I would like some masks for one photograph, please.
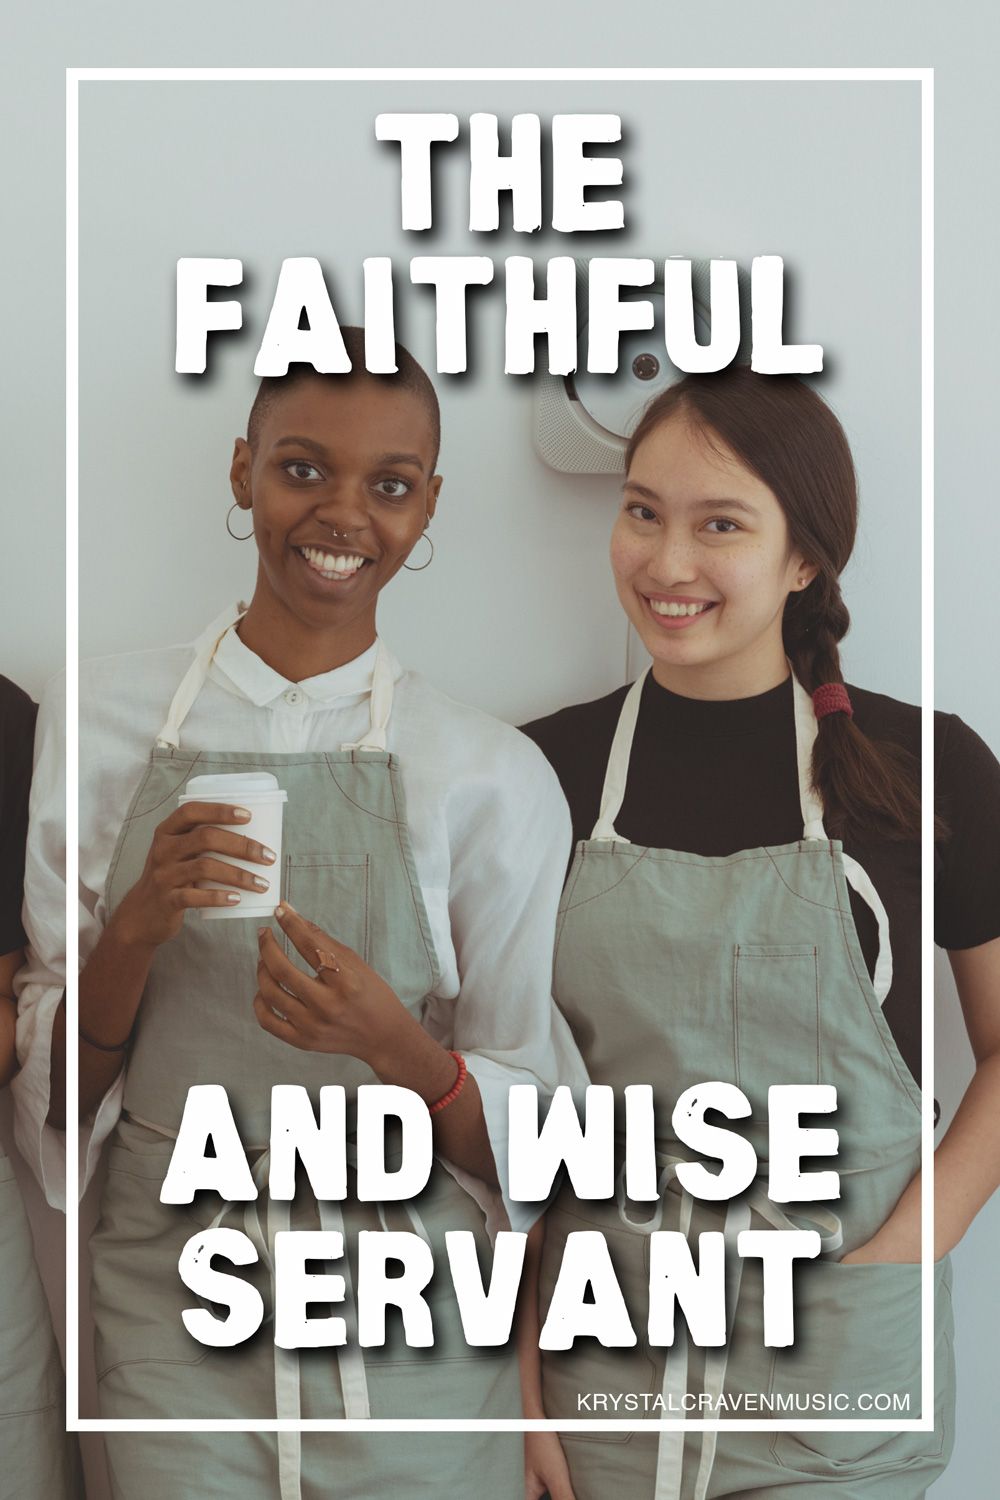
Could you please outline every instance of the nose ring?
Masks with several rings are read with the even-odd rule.
[[[334,527],[331,527],[332,535],[337,538],[345,539],[351,535],[364,528],[354,528],[342,531]]]

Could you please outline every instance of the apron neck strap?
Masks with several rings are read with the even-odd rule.
[[[235,607],[229,606],[207,629],[192,661],[179,686],[171,703],[167,718],[156,739],[156,748],[179,749],[181,727],[203,686],[216,651],[222,639],[238,621],[245,609],[242,602]]]
[[[614,826],[624,800],[631,752],[641,699],[646,679],[651,669],[647,669],[632,685],[625,697],[609,756],[602,793],[599,815],[591,836],[593,841],[627,842],[617,832]],[[804,839],[826,839],[821,801],[812,784],[811,763],[818,726],[811,698],[792,673],[794,716],[800,804],[802,813]]]
[[[229,606],[205,632],[201,643],[172,700],[166,721],[156,737],[156,748],[175,750],[179,748],[181,729],[206,680],[212,661],[223,638],[237,624],[247,607],[241,603],[235,607]],[[387,747],[387,728],[393,700],[393,678],[388,653],[379,638],[376,647],[370,694],[370,727],[363,739],[355,744],[343,745],[343,749],[367,749],[384,751]]]
[[[647,670],[633,683],[625,697],[613,741],[606,770],[598,819],[591,836],[592,840],[627,842],[617,834],[614,825],[624,800],[633,739],[642,695],[646,679],[651,669]]]
[[[393,678],[388,653],[380,638],[376,645],[376,652],[373,666],[370,696],[370,718],[369,729],[360,741],[342,744],[341,750],[366,750],[385,751],[387,747],[387,728],[392,706],[394,689]]]
[[[822,802],[812,783],[812,757],[818,731],[818,723],[811,697],[792,672],[799,793],[803,824],[803,838],[826,840],[827,836],[824,828]]]

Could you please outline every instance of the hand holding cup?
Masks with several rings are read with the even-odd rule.
[[[179,933],[187,909],[232,909],[240,905],[242,891],[258,896],[270,889],[278,874],[273,870],[275,851],[235,830],[251,821],[250,810],[233,804],[192,801],[181,805],[157,826],[141,877],[120,904],[113,920],[122,941],[131,946],[155,948]],[[258,874],[228,862],[239,858],[260,869]],[[219,882],[222,888],[205,888],[206,881]]]

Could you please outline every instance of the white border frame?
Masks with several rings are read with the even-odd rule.
[[[78,1022],[78,796],[79,512],[78,508],[79,266],[79,85],[84,82],[360,82],[369,81],[782,82],[917,81],[921,88],[921,333],[922,809],[922,1099],[921,1418],[902,1420],[841,1421],[665,1419],[486,1420],[402,1419],[151,1421],[80,1418],[79,1412],[79,1155],[77,1050],[67,1047],[67,1155],[66,1334],[67,1430],[75,1432],[159,1431],[206,1432],[614,1431],[619,1432],[700,1431],[934,1431],[933,1118],[933,1070],[934,1064],[933,831],[934,576],[933,572],[934,474],[934,70],[930,68],[639,68],[628,69],[396,68],[70,68],[66,70],[66,381],[67,937],[67,1036],[75,1035]]]

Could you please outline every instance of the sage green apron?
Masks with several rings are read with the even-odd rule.
[[[42,1285],[38,1275],[31,1233],[12,1163],[0,1149],[0,1419],[0,1492],[5,1500],[77,1500],[83,1494],[76,1440],[65,1432],[63,1370]]]
[[[270,1090],[278,1083],[304,1084],[315,1102],[324,1083],[346,1087],[350,1119],[356,1087],[378,1081],[367,1065],[352,1057],[299,1051],[261,1030],[252,1011],[258,956],[255,920],[204,921],[189,912],[179,936],[158,948],[141,1003],[125,1080],[124,1113],[111,1142],[100,1223],[91,1241],[99,1391],[103,1417],[143,1419],[516,1418],[520,1412],[516,1361],[503,1351],[470,1349],[464,1342],[444,1245],[445,1230],[470,1229],[489,1257],[482,1211],[437,1161],[428,1187],[414,1204],[357,1203],[352,1179],[345,1203],[321,1203],[303,1190],[292,1205],[268,1200],[221,1207],[215,1195],[201,1194],[191,1206],[162,1205],[158,1199],[189,1086],[202,1083],[224,1084],[260,1186],[266,1180]],[[180,748],[180,729],[205,679],[218,642],[239,616],[223,615],[182,683],[124,823],[107,879],[109,915],[139,879],[154,833],[193,775],[267,769],[285,790],[281,895],[371,964],[418,1020],[440,974],[410,845],[398,760],[385,749],[393,692],[391,672],[380,644],[373,674],[370,729],[361,744],[301,753],[219,752]],[[374,1494],[413,1453],[405,1437],[308,1436],[285,1432],[226,1441],[215,1435],[107,1440],[117,1494],[132,1500],[177,1500],[187,1478],[201,1497],[350,1497]],[[334,1268],[346,1278],[347,1346],[289,1353],[273,1346],[271,1256],[277,1230],[321,1227],[343,1232],[348,1254]],[[176,1271],[181,1249],[196,1229],[221,1222],[247,1231],[260,1253],[252,1277],[261,1292],[268,1319],[252,1340],[232,1350],[210,1350],[186,1333],[180,1314],[193,1300]],[[352,1287],[357,1284],[356,1235],[386,1227],[420,1233],[433,1247],[436,1271],[428,1290],[436,1341],[430,1350],[409,1348],[397,1327],[383,1349],[359,1350]],[[506,1500],[521,1484],[521,1445],[507,1437],[452,1439],[426,1477],[426,1491],[462,1477],[471,1461],[485,1465],[485,1494]],[[162,1489],[148,1476],[163,1471]]]
[[[541,1298],[547,1307],[568,1233],[584,1228],[603,1230],[639,1341],[631,1350],[606,1349],[591,1338],[543,1357],[544,1404],[550,1418],[626,1415],[580,1403],[579,1396],[606,1393],[633,1398],[632,1418],[740,1417],[769,1422],[769,1412],[750,1409],[744,1398],[786,1399],[773,1419],[865,1419],[858,1398],[887,1394],[910,1408],[866,1413],[883,1419],[920,1417],[920,1266],[839,1264],[840,1256],[871,1239],[920,1165],[920,1095],[880,1010],[893,979],[888,920],[866,872],[827,836],[809,771],[817,724],[810,699],[796,681],[793,687],[803,837],[796,843],[715,857],[635,846],[616,834],[643,685],[640,678],[627,694],[611,751],[597,826],[577,849],[560,910],[555,961],[555,996],[573,1031],[593,1082],[615,1088],[647,1083],[654,1091],[661,1197],[653,1207],[627,1201],[619,1172],[617,1202],[583,1204],[564,1188],[547,1215]],[[679,1500],[792,1491],[801,1500],[832,1481],[846,1494],[904,1500],[920,1495],[947,1460],[953,1395],[949,1265],[936,1266],[937,1432],[695,1432],[562,1434],[578,1500],[604,1500],[611,1485],[632,1499]],[[728,1342],[722,1349],[689,1349],[681,1318],[670,1350],[646,1342],[650,1234],[657,1229],[725,1233],[727,1241]],[[710,1079],[736,1084],[749,1097],[754,1115],[736,1126],[754,1145],[762,1170],[748,1193],[726,1205],[695,1202],[677,1183],[675,1166],[689,1154],[673,1134],[670,1114],[681,1091]],[[842,1197],[828,1207],[807,1203],[782,1209],[766,1198],[767,1098],[770,1084],[835,1084],[838,1113],[818,1121],[839,1131],[838,1168]],[[754,1228],[815,1227],[821,1234],[822,1257],[796,1265],[795,1344],[787,1350],[763,1346],[761,1265],[735,1256],[736,1235],[751,1224]],[[870,905],[879,927],[879,954],[873,979],[868,974],[851,913],[849,885]],[[808,1407],[813,1393],[848,1396],[850,1412]],[[685,1409],[684,1396],[708,1398],[716,1409]],[[718,1410],[723,1398],[743,1409]]]

